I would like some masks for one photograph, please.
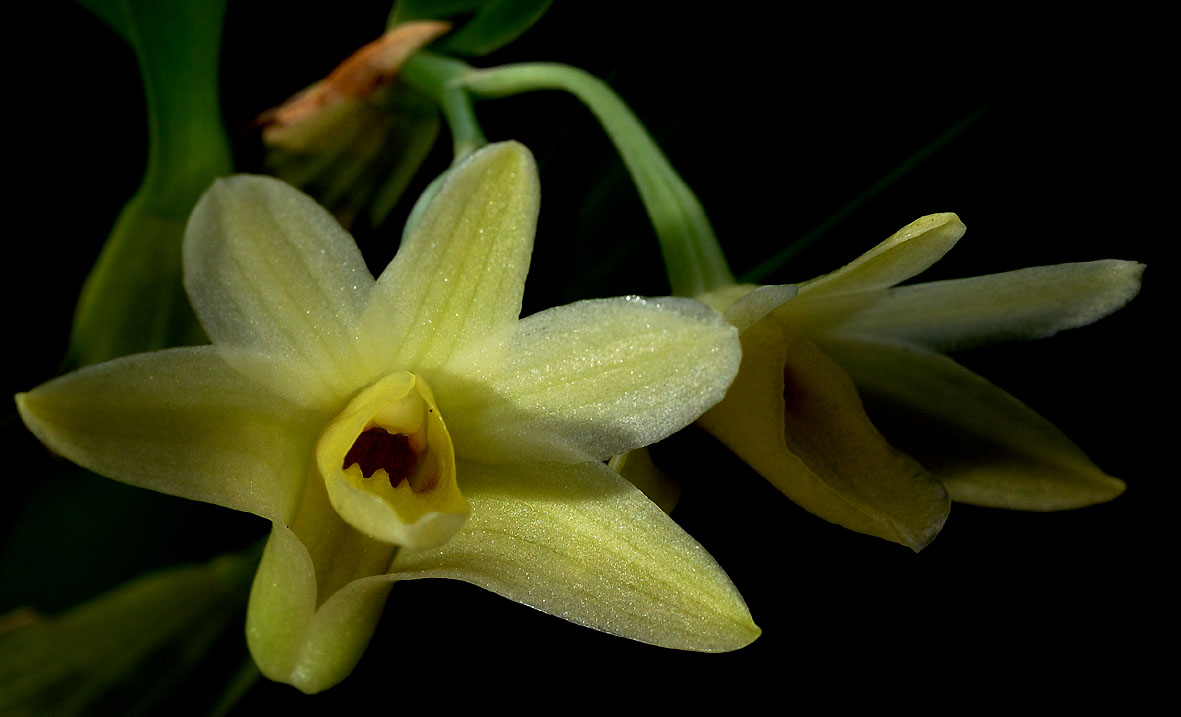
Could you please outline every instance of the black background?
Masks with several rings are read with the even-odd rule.
[[[671,4],[561,3],[517,43],[475,65],[546,59],[578,65],[607,80],[627,100],[704,203],[737,274],[812,230],[949,127],[982,109],[979,120],[915,170],[865,203],[767,282],[802,280],[837,267],[922,214],[957,211],[969,233],[926,278],[950,278],[1060,262],[1118,258],[1148,263],[1143,293],[1130,306],[1097,324],[1047,340],[989,348],[956,357],[1054,421],[1106,471],[1127,481],[1128,493],[1110,504],[1057,514],[1025,514],[955,505],[940,537],[920,554],[827,524],[799,509],[703,433],[689,428],[657,452],[682,478],[685,493],[673,517],[716,557],[742,592],[764,636],[743,651],[715,656],[667,651],[586,630],[462,583],[426,581],[396,587],[371,649],[352,678],[322,696],[304,697],[285,686],[260,682],[239,709],[319,709],[386,699],[393,711],[421,697],[492,699],[514,707],[557,708],[551,698],[567,694],[582,704],[701,704],[768,694],[789,706],[820,698],[833,705],[860,696],[900,703],[950,693],[957,701],[1030,688],[1035,696],[1128,689],[1152,682],[1165,666],[1146,659],[1140,644],[1174,635],[1163,579],[1177,570],[1167,526],[1174,469],[1162,460],[1176,423],[1164,341],[1175,327],[1166,317],[1164,246],[1171,242],[1172,146],[1165,138],[1163,51],[1154,37],[1159,18],[1130,16],[921,17],[758,10],[755,4],[731,3],[693,14]],[[18,144],[9,215],[33,220],[10,225],[5,290],[9,394],[52,378],[63,353],[76,294],[119,208],[137,186],[146,154],[144,112],[134,57],[107,28],[74,6],[52,6],[52,28],[21,72],[9,141]],[[3,412],[5,453],[17,457],[1,508],[0,612],[30,604],[52,614],[149,569],[248,545],[267,531],[261,520],[76,474],[27,435],[11,406]],[[568,95],[541,93],[477,105],[488,139],[518,139],[535,151],[542,172],[542,211],[525,312],[589,296],[667,293],[656,243],[628,177],[590,114]],[[283,3],[231,3],[223,45],[223,114],[231,132],[332,68],[353,49],[381,34],[386,9],[380,3],[332,4],[308,13]],[[395,252],[401,216],[357,236],[375,271]],[[445,168],[450,148],[444,135],[423,180]],[[258,155],[241,135],[237,149],[246,170]]]

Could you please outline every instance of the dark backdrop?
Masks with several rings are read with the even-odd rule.
[[[949,278],[1059,262],[1117,258],[1147,262],[1144,293],[1128,307],[1096,325],[1045,340],[997,347],[956,356],[1054,421],[1108,472],[1127,481],[1128,493],[1111,504],[1046,516],[955,506],[942,534],[921,554],[837,528],[803,512],[702,433],[689,429],[662,449],[662,460],[689,470],[676,519],[726,567],[765,634],[741,652],[712,656],[665,651],[585,630],[461,583],[426,581],[397,587],[369,653],[354,676],[325,695],[305,699],[283,685],[259,684],[241,707],[315,708],[387,698],[391,709],[431,692],[561,710],[557,695],[583,703],[668,702],[688,706],[764,692],[791,705],[811,694],[838,703],[860,692],[897,702],[953,690],[957,700],[1022,686],[1076,692],[1151,680],[1158,668],[1141,656],[1137,641],[1174,629],[1162,617],[1162,578],[1177,569],[1163,529],[1173,471],[1160,445],[1173,430],[1173,378],[1164,371],[1165,292],[1172,151],[1163,134],[1162,57],[1153,36],[1156,19],[1130,16],[986,18],[768,12],[737,2],[690,14],[680,4],[562,3],[517,43],[478,64],[547,59],[579,65],[608,80],[633,107],[704,204],[738,274],[821,224],[950,127],[975,114],[972,126],[888,188],[863,202],[770,280],[787,283],[833,269],[923,214],[953,210],[968,224],[967,236],[929,276]],[[21,81],[10,140],[20,146],[8,211],[31,221],[10,224],[5,290],[11,395],[52,377],[61,358],[77,291],[117,212],[138,182],[145,156],[143,106],[133,56],[102,25],[74,6],[58,7]],[[53,613],[151,568],[248,545],[267,530],[260,520],[71,473],[26,433],[11,406],[4,411],[4,451],[18,458],[3,501],[0,612],[29,603]],[[667,293],[654,238],[626,173],[590,115],[568,95],[540,93],[477,106],[490,140],[516,138],[534,150],[542,169],[543,209],[525,312],[588,296]],[[230,3],[224,50],[223,113],[232,131],[311,81],[383,29],[383,4],[328,4],[316,14],[282,3]],[[357,237],[375,264],[391,256],[405,205],[391,222]],[[424,178],[446,167],[449,147],[444,138]],[[238,146],[245,170],[256,155],[246,138]],[[611,264],[587,277],[586,266],[605,257]],[[639,691],[621,698],[620,683]]]

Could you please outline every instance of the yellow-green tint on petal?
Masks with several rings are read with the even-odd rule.
[[[827,297],[822,301],[802,301],[790,307],[794,321],[812,333],[895,340],[917,344],[939,351],[952,351],[1000,341],[1044,338],[1063,330],[1089,324],[1121,308],[1138,293],[1144,265],[1130,261],[1106,260],[1037,267],[984,276],[924,283],[861,294]]]
[[[262,673],[270,679],[291,684],[306,693],[319,692],[340,682],[352,671],[366,648],[383,610],[391,583],[387,580],[372,580],[387,572],[395,548],[375,545],[343,523],[326,531],[335,533],[338,539],[330,542],[337,552],[331,562],[343,563],[352,569],[353,575],[336,590],[328,590],[319,584],[316,561],[293,531],[276,522],[253,584],[247,614],[246,633],[251,654]],[[337,565],[338,576],[345,571]]]
[[[871,412],[892,443],[918,459],[941,479],[953,500],[977,505],[1038,511],[1075,508],[1111,500],[1123,492],[1125,483],[1104,473],[1076,445],[1047,420],[1003,390],[946,357],[915,346],[827,339],[823,349],[852,375]]]
[[[356,328],[373,280],[354,241],[327,211],[301,192],[271,177],[240,175],[217,181],[199,200],[187,225],[184,244],[184,274],[186,290],[211,340],[222,349],[245,349],[271,358],[265,371],[252,364],[239,369],[300,404],[340,408],[332,403],[349,394],[368,377],[360,366]],[[227,352],[228,361],[242,354]]]
[[[276,520],[287,519],[296,508],[310,455],[308,446],[315,434],[315,417],[239,375],[212,346],[168,350],[117,359],[62,376],[16,398],[25,425],[50,449],[91,470],[136,486],[254,513]]]
[[[800,298],[852,291],[862,291],[889,287],[917,275],[938,261],[963,235],[967,229],[955,214],[944,213],[925,216],[905,226],[889,238],[842,268],[798,285]]]
[[[740,370],[725,399],[698,422],[796,503],[820,517],[854,530],[894,541],[918,550],[930,542],[942,527],[950,502],[941,484],[911,458],[891,447],[869,422],[851,379],[813,344],[789,326],[770,317],[742,333],[743,356]]]
[[[691,299],[628,297],[585,301],[543,311],[522,320],[501,365],[467,383],[460,377],[440,376],[440,391],[460,459],[489,463],[542,460],[568,462],[603,459],[657,441],[686,426],[721,399],[738,368],[741,352],[736,329],[709,307]]]
[[[598,461],[572,465],[536,463],[489,466],[463,463],[464,488],[473,506],[471,519],[451,541],[437,549],[402,549],[393,563],[400,579],[443,577],[467,581],[555,616],[605,632],[665,647],[710,652],[734,650],[751,643],[760,633],[735,586],[709,554],[642,493]]]
[[[608,462],[608,466],[639,489],[666,513],[671,513],[679,500],[681,493],[681,486],[654,462],[647,447],[643,447],[612,457]]]
[[[478,341],[487,348],[476,360],[496,360],[495,343],[484,342],[490,335],[508,339],[518,317],[533,243],[540,196],[536,164],[528,150],[516,142],[504,142],[478,150],[449,171],[446,180],[415,223],[392,262],[380,276],[365,312],[363,334],[370,343],[369,358],[375,370],[387,371],[399,367],[411,367],[420,372],[440,365]]]
[[[360,393],[325,429],[316,448],[317,463],[332,504],[345,521],[366,535],[393,545],[434,546],[444,542],[459,529],[469,512],[456,483],[455,457],[451,439],[430,389],[421,377],[404,371],[386,376]]]
[[[797,294],[797,287],[793,285],[767,285],[763,286],[743,285],[730,285],[698,297],[700,301],[723,313],[727,322],[735,326],[741,332],[760,321],[770,313],[793,299]]]

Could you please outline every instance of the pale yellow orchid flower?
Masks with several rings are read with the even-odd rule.
[[[1138,293],[1143,264],[1113,260],[1040,267],[966,279],[897,286],[931,266],[959,240],[966,228],[953,213],[921,217],[842,269],[796,286],[726,286],[701,297],[742,330],[743,366],[725,399],[698,422],[800,506],[832,522],[921,550],[943,526],[951,500],[981,505],[1037,511],[1073,508],[1109,500],[1123,492],[1124,483],[1105,474],[1053,425],[1007,393],[941,353],[1004,340],[1039,338],[1096,321],[1124,305]],[[863,409],[862,399],[871,404],[888,443]]]
[[[518,319],[540,198],[533,156],[518,143],[486,146],[457,165],[417,217],[392,262],[375,282],[350,236],[314,201],[278,180],[244,175],[217,182],[195,207],[184,242],[185,287],[213,345],[134,355],[72,373],[16,397],[25,424],[49,447],[85,467],[134,485],[258,514],[274,524],[252,591],[247,620],[248,643],[262,673],[311,693],[330,687],[349,674],[370,638],[393,581],[431,577],[459,578],[585,626],[662,646],[722,652],[744,646],[760,634],[738,592],[705,550],[601,460],[674,433],[722,398],[740,363],[738,332],[711,309],[692,300],[624,298],[581,302]]]

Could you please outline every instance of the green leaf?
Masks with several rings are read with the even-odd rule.
[[[131,21],[127,7],[127,0],[77,0],[78,4],[84,7],[98,17],[122,38],[130,43]]]
[[[176,567],[139,578],[62,615],[45,619],[28,612],[10,614],[2,622],[22,623],[0,636],[0,713],[15,716],[150,713],[167,692],[168,687],[185,678],[220,634],[240,616],[258,553],[252,552],[223,556],[203,565]]]
[[[203,336],[181,288],[181,243],[186,219],[195,201],[213,179],[231,170],[231,156],[218,109],[218,57],[225,0],[128,0],[122,3],[89,1],[86,5],[123,35],[135,51],[143,80],[149,116],[149,160],[143,183],[121,213],[81,293],[66,361],[72,366],[96,363],[115,357],[180,344],[202,343]]]
[[[483,56],[513,41],[538,21],[551,4],[552,0],[399,0],[390,17],[390,27],[404,21],[427,19],[451,20],[461,16],[472,15],[469,19],[455,31],[441,40],[433,49],[449,54],[472,56]]]

